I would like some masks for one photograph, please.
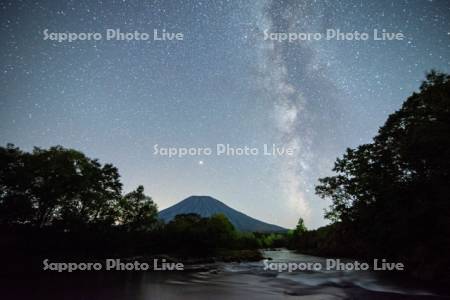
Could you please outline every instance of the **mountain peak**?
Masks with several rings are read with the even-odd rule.
[[[192,195],[179,202],[180,203],[184,202],[187,203],[209,203],[207,202],[214,203],[224,205],[225,205],[224,203],[217,199],[210,196],[204,195]]]
[[[281,232],[286,231],[286,229],[276,225],[269,224],[253,218],[230,207],[218,200],[210,196],[203,196],[193,195],[164,210],[159,213],[159,217],[166,222],[170,221],[177,215],[181,214],[196,213],[203,217],[210,217],[215,214],[221,213],[225,215],[235,227],[238,231],[255,232]]]
[[[210,196],[204,195],[192,195],[181,201],[216,201],[220,202],[220,201]]]

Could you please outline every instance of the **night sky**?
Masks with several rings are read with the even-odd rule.
[[[314,195],[314,187],[319,177],[330,175],[333,162],[346,148],[369,142],[388,116],[414,91],[418,89],[426,71],[432,68],[450,73],[450,1],[436,1],[178,1],[0,1],[1,26],[0,79],[0,144],[12,143],[26,150],[57,145],[81,150],[90,157],[112,163],[119,168],[125,192],[142,184],[161,210],[191,195],[210,195],[241,211],[261,220],[293,228],[301,215],[310,229],[325,224],[322,210],[330,204]],[[169,147],[215,147],[217,143],[262,148],[263,143],[296,148],[296,155],[283,157],[257,156],[197,156],[170,158],[153,154],[154,144]],[[62,42],[45,40],[43,32],[104,32],[108,28],[129,32],[139,31],[153,33],[153,29],[184,33],[183,41],[114,41],[110,40]],[[330,28],[348,32],[358,31],[372,33],[374,29],[404,33],[403,41],[342,41],[331,40],[283,42],[264,39],[264,32],[324,32]]]

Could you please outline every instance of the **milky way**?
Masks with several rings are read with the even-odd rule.
[[[57,144],[78,149],[103,162],[110,162],[118,167],[127,192],[141,183],[162,209],[192,194],[210,195],[248,214],[266,221],[292,227],[301,215],[310,227],[324,225],[323,210],[329,203],[314,195],[314,186],[319,178],[330,174],[333,162],[346,148],[369,142],[389,114],[399,108],[402,102],[419,87],[426,71],[432,68],[450,72],[450,6],[448,1],[230,1],[128,1],[1,1],[0,106],[0,144],[11,142],[29,151],[33,146],[46,147]],[[253,156],[248,157],[204,156],[169,158],[152,155],[153,145],[181,147],[212,147],[219,143],[240,146],[261,147],[264,143],[296,148],[296,155],[287,157]],[[329,28],[349,32],[371,32],[375,29],[403,33],[406,39],[399,41],[352,41],[320,40],[285,42],[264,39],[264,32],[324,32]],[[184,39],[175,41],[147,41],[99,40],[64,42],[44,40],[44,29],[50,32],[104,32],[108,29],[119,29],[123,32],[182,32]]]

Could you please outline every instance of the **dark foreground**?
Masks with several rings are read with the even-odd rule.
[[[110,300],[139,299],[300,299],[450,299],[438,291],[413,282],[372,272],[309,272],[279,273],[275,271],[266,271],[262,262],[252,263],[221,263],[191,266],[182,272],[92,272],[62,273],[45,273],[33,278],[2,278],[1,283],[2,289],[1,294],[3,299],[106,299]],[[296,261],[319,261],[321,258],[297,254],[284,250],[278,251],[266,251],[264,256],[274,258],[269,262]]]

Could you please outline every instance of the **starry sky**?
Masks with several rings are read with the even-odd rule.
[[[42,1],[0,0],[0,144],[12,143],[26,150],[59,145],[80,150],[90,157],[112,163],[119,168],[125,192],[141,184],[162,210],[191,195],[210,195],[243,212],[261,220],[288,227],[294,227],[300,216],[311,229],[324,225],[323,210],[330,203],[313,195],[318,178],[329,175],[334,161],[346,148],[369,142],[387,117],[417,88],[430,68],[450,73],[450,4],[448,0],[421,1],[417,0],[381,1],[358,0],[340,1],[232,1],[116,0]],[[279,157],[263,156],[197,156],[170,158],[152,154],[154,145],[170,147],[214,147],[218,143],[261,148],[264,143],[295,148],[295,155]],[[108,40],[63,42],[44,40],[43,32],[104,32],[118,27],[122,32],[151,32],[155,29],[184,33],[183,41],[122,41]],[[375,29],[404,33],[405,39],[401,41],[341,41],[331,40],[284,42],[264,39],[264,32],[324,32],[330,28],[348,32],[371,32]]]

